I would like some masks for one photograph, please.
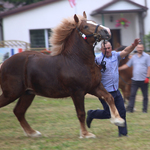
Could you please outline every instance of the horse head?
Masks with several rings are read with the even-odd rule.
[[[87,13],[83,12],[83,17],[86,19],[79,20],[78,16],[75,13],[74,18],[74,19],[77,25],[76,29],[77,29],[79,33],[89,44],[93,44],[95,42],[100,42],[102,40],[109,40],[111,38],[111,34],[110,29],[94,22],[95,21],[87,20],[86,17],[87,19],[86,14]]]
[[[84,38],[87,43],[91,46],[93,46],[93,44],[98,42],[102,40],[108,40],[111,38],[111,34],[110,29],[101,25],[97,24],[93,21],[87,20],[86,14],[87,13],[83,12],[83,16],[81,15],[76,15],[76,14],[72,17],[70,17],[66,19],[64,18],[60,24],[55,28],[53,29],[53,33],[50,39],[50,42],[52,46],[51,51],[51,56],[55,56],[65,51],[65,52],[69,49],[70,52],[70,47],[72,47],[72,45],[79,45],[79,43],[80,39],[77,44],[72,40],[76,39],[74,33],[80,37],[80,36]],[[71,45],[67,50],[66,45],[68,45],[68,42],[70,46]]]

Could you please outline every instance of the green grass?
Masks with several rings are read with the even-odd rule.
[[[21,128],[19,123],[16,118],[12,112],[16,102],[9,105],[0,109],[0,150],[150,150],[150,120],[149,113],[145,114],[141,112],[142,108],[142,98],[140,94],[138,94],[136,104],[136,113],[127,113],[127,118],[129,137],[118,138],[118,130],[115,125],[111,124],[109,120],[93,120],[91,128],[87,130],[96,135],[96,139],[79,139],[79,130],[80,128],[78,118],[77,120],[75,109],[72,101],[70,98],[62,99],[51,99],[37,96],[30,107],[27,112],[26,117],[31,126],[42,133],[42,137],[36,138],[30,138],[25,136]],[[103,108],[97,98],[85,98],[85,110],[92,109]]]

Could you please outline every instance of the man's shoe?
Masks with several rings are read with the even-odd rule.
[[[91,123],[93,119],[94,118],[89,117],[89,115],[90,109],[87,113],[86,123],[89,129],[91,124]]]
[[[127,110],[126,113],[133,113],[133,111]]]
[[[147,113],[147,111],[143,111],[143,113]]]
[[[119,134],[118,137],[128,137],[128,135]]]
[[[133,113],[133,110],[132,110],[127,107],[126,110],[127,113]]]

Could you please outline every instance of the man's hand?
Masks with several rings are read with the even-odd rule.
[[[144,81],[144,83],[149,83],[149,77],[146,77]]]
[[[135,47],[141,42],[141,40],[137,38],[137,39],[134,40],[134,43],[132,43],[132,46]]]

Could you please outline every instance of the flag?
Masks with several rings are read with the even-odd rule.
[[[68,0],[70,4],[71,7],[73,7],[77,4],[76,3],[75,1],[77,0]]]

